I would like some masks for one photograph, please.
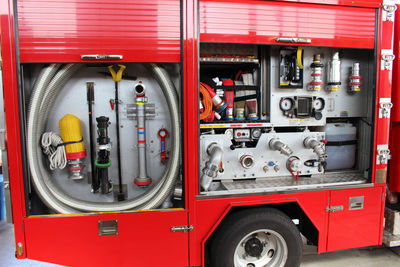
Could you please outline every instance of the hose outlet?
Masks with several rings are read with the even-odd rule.
[[[271,150],[278,151],[282,154],[287,156],[289,157],[292,153],[293,155],[293,150],[286,144],[282,142],[278,139],[274,138],[272,138],[269,143],[269,146]]]
[[[243,168],[248,169],[252,168],[255,164],[255,160],[253,156],[251,155],[243,155],[242,157],[241,155],[240,162]]]
[[[134,87],[134,89],[136,96],[141,97],[145,96],[146,87],[145,86],[142,82],[137,83]]]
[[[223,154],[223,150],[220,144],[216,143],[211,143],[207,148],[207,152],[210,157],[202,171],[202,175],[200,179],[200,185],[204,191],[208,191],[211,184],[214,179],[218,176],[218,172],[220,168],[222,160]]]
[[[305,148],[312,149],[313,149],[313,151],[318,157],[319,167],[319,171],[322,171],[322,168],[325,164],[325,162],[328,156],[325,151],[324,143],[321,142],[317,140],[313,137],[308,137],[304,139],[303,143]]]

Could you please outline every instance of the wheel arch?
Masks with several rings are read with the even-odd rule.
[[[294,221],[300,233],[308,239],[314,245],[318,246],[319,232],[317,228],[306,213],[300,203],[296,200],[281,200],[283,201],[268,203],[230,203],[221,215],[220,217],[210,230],[207,235],[204,239],[202,243],[202,247],[204,260],[207,263],[210,252],[210,247],[216,232],[222,227],[224,222],[231,216],[235,214],[239,213],[243,211],[254,210],[254,211],[268,208],[272,208],[281,211]]]

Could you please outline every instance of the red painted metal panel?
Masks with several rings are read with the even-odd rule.
[[[382,202],[384,202],[382,187],[371,188],[342,190],[331,191],[330,206],[343,206],[344,210],[340,211],[330,212],[329,217],[327,251],[330,251],[344,249],[367,246],[378,245],[379,241],[381,225],[381,216]],[[350,197],[360,197],[364,196],[364,205],[363,209],[355,210],[349,210],[349,201]]]
[[[188,233],[180,232],[172,233],[170,227],[187,225],[187,211],[183,210],[171,211],[142,212],[134,213],[110,214],[79,216],[65,216],[30,218],[25,219],[25,228],[27,244],[27,253],[29,258],[37,260],[70,266],[169,266],[173,267],[180,266],[188,266]],[[118,220],[118,235],[98,236],[98,222],[104,220]]]
[[[365,0],[367,1],[359,0],[310,0],[278,0],[276,1],[291,2],[311,3],[318,4],[338,5],[345,6],[349,6],[368,7],[372,7],[376,8],[380,7],[380,3],[383,1],[375,0]]]
[[[1,46],[3,82],[4,106],[7,135],[8,165],[9,169],[10,186],[12,201],[12,214],[15,232],[15,238],[16,244],[20,243],[24,249],[22,255],[17,255],[17,258],[26,258],[25,241],[23,219],[26,215],[22,168],[20,131],[18,109],[18,96],[16,66],[16,55],[14,29],[14,18],[12,1],[2,0],[0,4]]]
[[[208,238],[219,224],[231,207],[240,206],[244,206],[265,205],[269,204],[294,202],[298,203],[303,210],[310,219],[319,232],[319,241],[318,253],[325,252],[326,247],[327,215],[326,208],[328,204],[329,191],[317,191],[311,192],[285,194],[280,194],[242,197],[233,197],[213,199],[200,199],[196,201],[196,214],[197,222],[194,226],[196,230],[190,233],[190,238],[195,240],[196,247],[191,247],[190,254],[191,265],[197,266],[203,264],[204,256],[204,244]],[[202,244],[199,248],[199,243]]]
[[[312,39],[312,43],[307,45],[320,46],[366,48],[374,48],[375,38],[375,9],[369,8],[344,7],[338,6],[314,5],[299,3],[288,3],[271,1],[243,0],[200,0],[200,42],[207,42],[281,44],[276,41],[276,37],[295,37]]]
[[[395,20],[394,45],[394,51],[395,59],[393,67],[393,76],[392,99],[393,107],[391,115],[391,123],[392,121],[390,136],[391,140],[390,144],[390,148],[392,155],[392,159],[390,162],[390,171],[389,182],[390,190],[396,192],[400,192],[400,137],[400,94],[400,16],[398,13]]]
[[[393,121],[399,122],[400,120],[400,12],[397,12],[395,19],[394,43],[394,52],[395,58],[393,66],[393,77],[392,98],[392,102],[394,105],[392,110],[391,119]],[[398,10],[400,9],[400,5],[398,5]]]
[[[21,62],[81,62],[80,56],[84,54],[115,54],[124,56],[123,61],[134,62],[180,62],[180,0],[158,0],[145,2],[138,0],[129,1],[119,0],[109,2],[98,0],[74,0],[70,1],[58,0],[22,0],[17,2],[18,6],[18,16],[20,55]]]
[[[382,50],[393,50],[393,42],[394,22],[390,21],[380,21],[379,44],[377,54],[378,63],[377,70],[378,80],[377,88],[376,111],[375,117],[376,121],[375,137],[374,158],[376,158],[376,153],[377,145],[389,145],[390,122],[390,118],[379,118],[380,99],[391,98],[392,94],[392,70],[383,68],[381,60],[382,56]],[[387,170],[387,164],[381,164],[377,165],[373,164],[373,174],[378,170]],[[374,176],[373,182],[377,181]],[[387,181],[382,181],[383,185]]]

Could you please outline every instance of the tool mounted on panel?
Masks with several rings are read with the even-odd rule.
[[[98,146],[98,153],[97,151],[98,156],[95,162],[97,181],[99,181],[100,189],[102,194],[106,194],[112,192],[113,188],[111,181],[108,176],[108,169],[111,165],[110,155],[111,147],[110,139],[108,135],[109,118],[104,116],[96,118],[97,124],[97,130],[98,136],[97,140]],[[93,187],[93,192],[96,193],[96,188]]]
[[[328,66],[329,68],[328,72],[327,85],[326,90],[329,92],[335,91],[339,91],[340,90],[341,82],[341,64],[339,52],[334,52]]]
[[[311,75],[311,82],[309,83],[308,90],[313,91],[320,91],[323,87],[324,82],[323,81],[323,71],[324,65],[321,61],[321,54],[315,54],[313,60],[312,64],[310,66],[312,72]]]
[[[123,191],[122,186],[122,174],[121,161],[120,140],[120,130],[119,109],[119,83],[122,79],[122,77],[123,73],[126,68],[127,67],[121,64],[120,64],[118,65],[119,69],[116,73],[114,69],[113,70],[113,65],[108,66],[108,68],[111,74],[113,79],[115,82],[115,97],[114,101],[116,118],[116,124],[117,146],[118,169],[119,193],[118,191],[117,193],[117,197],[118,201],[123,201],[126,197],[126,196]]]
[[[148,100],[145,94],[146,88],[144,84],[140,80],[139,83],[134,86],[134,91],[136,95],[136,107],[137,129],[137,140],[138,154],[139,172],[138,177],[134,178],[134,183],[138,186],[142,187],[146,187],[152,183],[152,179],[147,175],[146,158],[146,108]]]
[[[363,85],[362,80],[363,77],[360,74],[360,63],[353,63],[351,75],[349,78],[350,79],[349,86],[349,93],[361,92],[361,86]]]
[[[279,77],[279,88],[303,88],[303,68],[304,70],[303,61],[303,50],[301,46],[296,48],[285,48],[280,50],[280,61],[279,70],[280,68]]]
[[[91,172],[91,181],[93,192],[97,192],[100,186],[100,183],[96,174],[95,162],[96,152],[95,144],[93,136],[94,136],[93,127],[93,109],[92,107],[94,103],[94,83],[92,82],[87,82],[87,96],[88,106],[89,128],[89,132],[90,150]]]
[[[70,172],[70,178],[76,180],[85,178],[82,172],[85,166],[83,163],[83,161],[86,156],[86,151],[83,140],[80,121],[76,116],[70,114],[66,114],[59,122],[59,126],[62,139],[64,143],[58,145],[58,146],[62,145],[65,147],[67,162],[68,160],[68,168]]]
[[[168,133],[167,129],[163,128],[161,128],[158,132],[158,136],[160,137],[161,141],[161,162],[162,164],[166,164],[169,158],[167,154],[168,154],[166,150],[166,138],[168,137]]]

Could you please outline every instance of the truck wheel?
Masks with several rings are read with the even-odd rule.
[[[211,262],[213,267],[262,267],[266,266],[281,267],[285,266],[290,267],[300,266],[302,252],[302,243],[299,231],[296,226],[287,215],[278,210],[270,208],[256,208],[235,213],[224,221],[221,226],[217,231],[211,246]]]

